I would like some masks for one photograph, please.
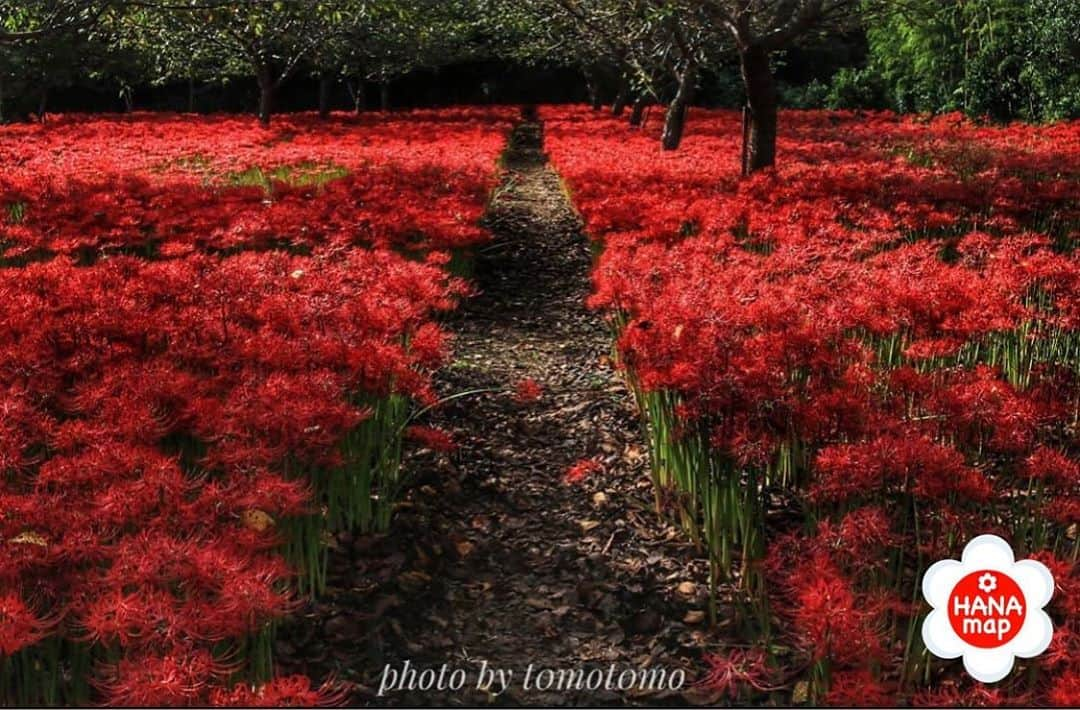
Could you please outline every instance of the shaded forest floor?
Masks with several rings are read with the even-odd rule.
[[[449,401],[424,421],[450,431],[459,447],[449,455],[420,450],[405,461],[412,488],[386,537],[339,536],[331,554],[330,591],[281,632],[274,654],[283,671],[335,677],[356,685],[352,705],[676,705],[709,702],[689,685],[700,673],[700,655],[714,637],[703,618],[707,603],[706,562],[654,513],[645,452],[631,398],[610,363],[611,335],[600,314],[586,309],[591,261],[589,242],[542,150],[542,126],[525,122],[515,130],[505,160],[505,179],[495,195],[487,220],[495,239],[477,259],[475,281],[479,292],[452,317],[455,359],[440,375],[439,390],[444,396],[476,389],[494,390]],[[686,671],[687,687],[679,692],[525,690],[522,682],[529,663],[538,669],[649,668]],[[397,690],[377,696],[386,663],[399,672],[406,660],[414,670],[464,669],[468,679],[461,691]],[[506,692],[477,690],[478,671],[485,661],[490,668],[515,671]],[[564,482],[564,473],[577,460],[596,457],[604,469],[576,485]],[[514,395],[514,386],[529,378],[540,384],[544,394],[534,402],[520,402]]]

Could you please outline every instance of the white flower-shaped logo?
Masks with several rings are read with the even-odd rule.
[[[988,572],[979,577],[979,589],[983,592],[988,594],[994,591],[997,587],[997,578],[991,573]]]
[[[962,656],[965,669],[975,679],[987,683],[999,681],[1012,671],[1015,657],[1030,658],[1045,652],[1053,637],[1053,628],[1049,617],[1043,609],[1054,593],[1054,579],[1045,565],[1033,560],[1015,561],[1014,553],[1005,541],[995,535],[982,535],[969,542],[964,549],[961,561],[941,560],[927,570],[922,583],[923,596],[933,608],[923,623],[922,636],[927,649],[938,657],[950,659]]]

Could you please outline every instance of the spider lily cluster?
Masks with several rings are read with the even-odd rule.
[[[120,704],[310,704],[338,699],[332,688],[312,688],[308,678],[271,678],[270,631],[304,593],[318,593],[325,581],[325,537],[334,530],[385,531],[402,484],[398,465],[412,405],[434,401],[429,373],[443,361],[447,337],[435,319],[468,290],[450,271],[452,255],[486,238],[478,224],[494,180],[508,115],[497,111],[447,111],[340,119],[322,126],[306,115],[280,120],[271,131],[239,119],[144,116],[96,119],[65,116],[45,126],[5,128],[0,134],[0,323],[0,702],[20,704],[104,702]]]
[[[983,127],[956,116],[902,118],[890,114],[794,113],[783,116],[779,169],[739,181],[739,116],[725,112],[699,112],[681,152],[659,155],[647,131],[628,131],[621,122],[576,108],[546,110],[548,147],[599,251],[592,304],[612,314],[618,358],[636,395],[650,445],[657,506],[707,552],[716,614],[734,612],[742,640],[755,639],[760,652],[735,651],[739,662],[711,655],[713,685],[737,700],[812,700],[839,703],[1075,703],[1080,700],[1078,550],[1080,491],[1078,404],[1080,400],[1080,269],[1075,250],[1080,230],[1080,125]],[[961,680],[955,665],[930,659],[916,633],[924,612],[917,591],[922,572],[936,560],[956,556],[968,538],[994,532],[1010,540],[1019,556],[1034,556],[1050,566],[1060,587],[1051,607],[1058,630],[1049,652],[991,690]]]

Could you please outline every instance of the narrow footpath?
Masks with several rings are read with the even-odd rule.
[[[586,308],[592,255],[581,225],[542,149],[542,126],[524,122],[514,130],[505,159],[505,179],[494,195],[487,222],[495,238],[477,259],[475,281],[478,291],[452,319],[455,359],[438,378],[442,396],[478,389],[498,390],[450,401],[423,422],[450,431],[459,447],[450,455],[418,451],[405,464],[414,484],[387,537],[374,538],[339,537],[331,561],[331,588],[278,643],[276,656],[284,669],[326,675],[356,684],[352,703],[364,705],[674,705],[710,701],[688,686],[701,673],[701,654],[716,642],[703,619],[707,603],[705,564],[677,531],[663,524],[653,511],[646,456],[631,398],[610,363],[611,336],[601,314]],[[610,669],[684,670],[688,687],[678,691],[536,689],[539,670]],[[400,673],[406,660],[416,670],[464,669],[467,681],[461,690],[394,689],[377,698],[385,667]],[[486,661],[487,668],[514,671],[508,689],[477,690],[478,673]],[[596,459],[602,468],[577,484],[564,481],[566,470],[580,459]],[[534,402],[515,397],[514,388],[523,380],[535,380],[543,392]],[[523,687],[531,663],[533,684]]]

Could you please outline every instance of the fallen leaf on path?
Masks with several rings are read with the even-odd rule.
[[[692,610],[687,612],[682,621],[687,624],[698,624],[703,622],[705,618],[705,612],[698,610]]]

